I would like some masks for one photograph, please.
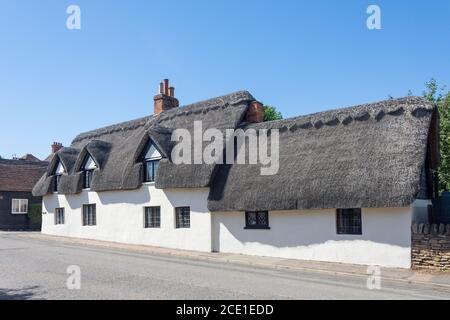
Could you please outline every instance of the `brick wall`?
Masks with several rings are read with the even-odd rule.
[[[436,224],[431,225],[427,224],[414,224],[412,227],[412,269],[423,269],[445,271],[450,270],[450,224],[445,225],[443,224],[438,225]]]

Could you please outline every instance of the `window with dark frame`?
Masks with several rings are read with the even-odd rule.
[[[65,215],[64,208],[56,208],[55,211],[55,225],[60,225],[65,224]]]
[[[269,224],[269,215],[268,211],[247,211],[245,212],[246,224],[245,229],[270,229]]]
[[[56,174],[55,177],[54,182],[54,186],[53,190],[54,192],[58,192],[58,188],[61,176],[61,174]]]
[[[85,155],[85,157],[82,168],[83,174],[83,188],[86,189],[90,189],[92,184],[92,181],[94,170],[98,168],[96,163],[93,159],[89,153]]]
[[[160,207],[145,207],[144,210],[144,228],[160,228]]]
[[[58,188],[60,181],[62,175],[65,171],[60,160],[58,160],[53,171],[54,178],[53,185],[53,192],[58,192]]]
[[[142,160],[144,165],[144,182],[146,183],[151,182],[155,182],[157,173],[162,156],[158,149],[150,139],[144,149],[142,156]]]
[[[190,207],[177,207],[176,209],[175,207],[176,223],[176,228],[190,228]]]
[[[83,209],[82,224],[84,226],[95,226],[96,224],[96,205],[94,204],[89,204],[87,205],[83,205]]]
[[[361,208],[353,208],[351,209],[337,209],[336,216],[337,234],[360,235],[362,234],[362,227]]]
[[[84,189],[90,189],[91,187],[91,186],[92,177],[94,170],[85,170],[84,173]]]
[[[156,174],[159,167],[159,164],[160,160],[145,160],[145,164],[144,169],[145,172],[144,177],[144,182],[155,182]]]

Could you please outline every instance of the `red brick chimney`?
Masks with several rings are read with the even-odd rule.
[[[57,152],[62,148],[63,148],[63,147],[62,143],[57,142],[53,142],[52,146],[51,144],[52,154],[53,154]]]
[[[257,101],[253,101],[252,103],[251,101],[247,110],[246,118],[246,122],[253,123],[259,123],[264,121],[264,115],[263,106],[261,103]]]
[[[160,83],[159,88],[159,94],[154,97],[154,114],[158,115],[162,112],[175,108],[179,107],[179,101],[174,97],[175,87],[169,87],[169,81],[170,80],[166,79]]]

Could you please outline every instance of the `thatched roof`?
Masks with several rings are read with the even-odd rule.
[[[97,191],[128,190],[140,188],[143,178],[142,162],[138,160],[150,138],[165,157],[161,162],[157,175],[156,184],[157,188],[185,188],[208,187],[215,165],[193,165],[177,166],[170,162],[170,156],[173,145],[171,141],[171,134],[173,129],[182,128],[192,131],[194,121],[202,121],[203,128],[234,129],[241,123],[249,103],[255,99],[246,91],[242,91],[231,94],[166,111],[157,116],[150,116],[83,133],[75,137],[70,148],[63,148],[54,155],[46,175],[42,177],[33,190],[36,195],[43,195],[51,193],[54,179],[52,173],[59,159],[63,164],[67,173],[61,177],[58,192],[65,194],[74,194],[82,191],[82,177],[80,172],[83,161],[87,153],[91,155],[98,167],[94,172],[90,190]]]
[[[276,175],[268,176],[260,175],[260,165],[243,165],[221,166],[212,184],[209,199],[209,210],[214,211],[311,209],[334,208],[407,206],[418,196],[422,184],[421,177],[424,170],[430,124],[435,107],[422,98],[411,97],[329,111],[285,120],[248,125],[244,125],[244,129],[280,129],[280,149],[279,170]]]
[[[66,170],[59,183],[59,193],[72,194],[82,192],[81,166],[86,155],[91,155],[99,168],[94,171],[91,189],[95,191],[130,190],[140,188],[143,178],[143,166],[140,158],[147,143],[151,139],[163,155],[156,179],[157,189],[210,187],[209,204],[210,211],[253,210],[278,210],[324,208],[406,206],[426,192],[426,177],[425,163],[431,118],[435,108],[422,98],[410,97],[318,113],[290,119],[254,124],[243,123],[249,103],[255,99],[247,92],[243,91],[229,95],[166,111],[157,116],[151,116],[84,133],[76,137],[70,147],[61,149],[54,157],[46,173],[34,188],[35,195],[44,195],[50,193],[53,180],[52,172],[59,159]],[[176,165],[171,162],[170,156],[173,144],[170,140],[173,129],[184,128],[192,132],[196,120],[203,122],[203,129],[216,128],[220,130],[241,128],[272,129],[280,129],[280,166],[277,175],[261,176],[259,165]]]

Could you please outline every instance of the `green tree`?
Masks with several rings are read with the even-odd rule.
[[[283,119],[281,112],[280,112],[274,107],[265,105],[264,107],[263,105],[264,115],[264,121],[270,121]]]
[[[30,219],[30,223],[35,224],[40,224],[42,221],[42,205],[38,204],[33,204],[29,206],[29,210],[28,217]]]
[[[429,82],[426,83],[426,89],[423,93],[423,96],[431,102],[437,105],[439,113],[440,123],[440,165],[438,170],[439,186],[440,192],[445,191],[450,191],[450,91],[446,91],[445,87],[439,88],[436,80],[432,78]]]

